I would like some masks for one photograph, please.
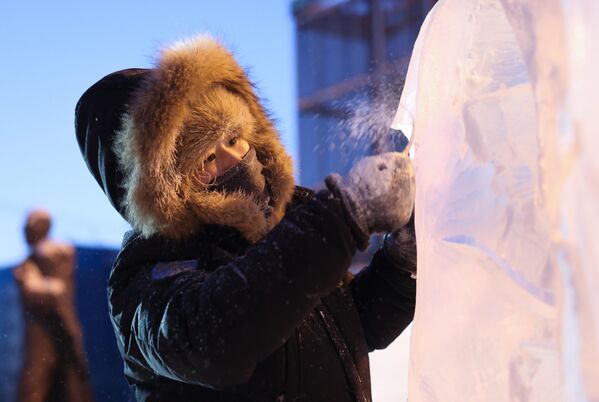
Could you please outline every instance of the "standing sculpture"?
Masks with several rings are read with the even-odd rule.
[[[18,402],[87,402],[93,400],[85,357],[81,327],[78,320],[74,304],[74,267],[75,257],[74,248],[70,245],[50,240],[48,234],[51,223],[50,215],[44,210],[35,210],[28,215],[25,226],[25,236],[30,249],[30,254],[13,272],[19,287],[24,315],[25,328],[24,361],[19,384]]]

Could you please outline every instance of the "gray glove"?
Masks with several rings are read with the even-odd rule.
[[[366,234],[390,232],[405,225],[411,216],[414,205],[415,189],[415,181],[413,168],[409,156],[396,152],[391,152],[362,158],[349,172],[344,178],[334,172],[325,179],[326,186],[336,195],[341,198],[346,209],[359,228]]]

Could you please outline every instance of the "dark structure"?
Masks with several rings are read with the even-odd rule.
[[[378,110],[385,109],[384,114],[390,121],[399,100],[401,84],[417,34],[424,18],[437,0],[297,0],[292,4],[297,28],[297,52],[300,164],[300,179],[302,184],[309,186],[318,186],[324,176],[332,171],[345,172],[357,156],[389,150],[388,146],[381,144],[378,136],[362,138],[362,143],[339,149],[349,134],[343,131],[367,128],[372,122],[344,124],[344,120],[352,117],[359,105],[367,105]],[[358,139],[354,136],[350,139],[355,143]],[[369,109],[360,113],[369,114]]]

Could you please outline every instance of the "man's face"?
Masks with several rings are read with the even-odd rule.
[[[202,161],[203,167],[202,174],[198,175],[201,183],[206,184],[213,182],[216,178],[229,169],[237,165],[244,157],[247,153],[250,147],[248,142],[236,134],[233,134],[216,141],[207,153],[207,157]]]
[[[216,87],[205,93],[198,101],[185,125],[182,137],[181,150],[179,157],[182,171],[189,175],[202,185],[213,183],[217,177],[238,164],[246,155],[250,148],[249,140],[254,134],[256,122],[245,101],[240,97],[220,87]]]

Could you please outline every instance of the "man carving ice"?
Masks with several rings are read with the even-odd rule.
[[[227,50],[211,37],[201,36],[172,45],[161,53],[154,68],[117,71],[101,79],[82,96],[76,110],[76,135],[86,163],[114,207],[134,228],[127,234],[109,280],[110,312],[119,348],[125,362],[125,374],[139,401],[370,401],[368,352],[388,346],[413,319],[415,299],[415,242],[412,224],[406,225],[413,211],[414,177],[408,158],[395,152],[361,159],[345,178],[333,174],[326,179],[328,189],[317,193],[294,185],[291,160],[244,72]],[[347,273],[354,252],[367,246],[370,233],[392,232],[367,268],[350,280]]]

